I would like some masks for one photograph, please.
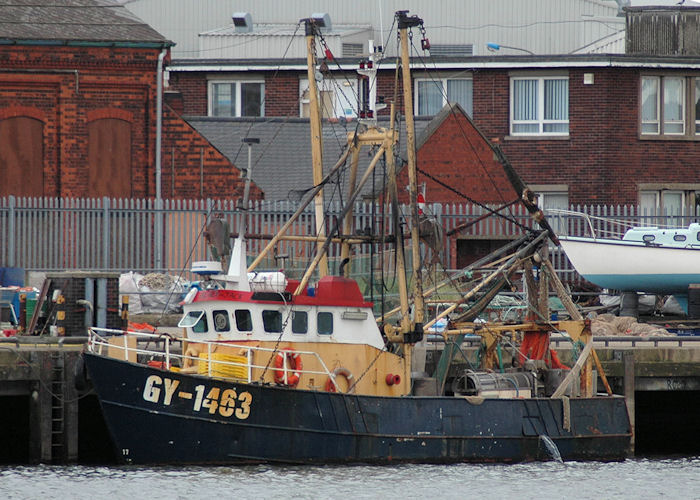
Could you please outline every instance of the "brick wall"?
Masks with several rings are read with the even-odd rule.
[[[570,203],[579,204],[638,204],[638,183],[700,183],[700,141],[640,139],[638,131],[640,68],[597,67],[564,69],[569,75],[569,137],[552,139],[509,137],[510,72],[506,69],[481,69],[473,74],[473,120],[488,139],[499,142],[514,167],[527,184],[564,184],[568,186]],[[476,190],[477,197],[488,198],[482,178],[469,169],[475,167],[463,159],[471,155],[469,142],[454,135],[454,131],[440,130],[455,141],[438,141],[441,145],[429,152],[418,152],[419,156],[441,165],[442,171],[448,171],[457,185]],[[273,79],[271,71],[266,79],[266,116],[298,116],[298,85],[299,71],[279,72]],[[206,115],[206,105],[196,104],[206,99],[206,74],[179,75],[189,90],[183,90],[185,113],[196,114],[195,107]],[[376,93],[391,102],[394,95],[394,70],[388,69],[379,73]],[[594,85],[583,85],[583,73],[594,73]],[[403,96],[400,88],[397,94],[398,110],[403,110]],[[438,192],[439,196],[452,196],[445,192]],[[389,115],[388,107],[379,114]]]
[[[0,119],[34,115],[43,123],[44,137],[43,153],[44,157],[43,193],[47,196],[93,196],[101,194],[88,192],[86,169],[87,157],[87,134],[88,114],[103,110],[116,110],[130,116],[132,140],[131,155],[133,196],[146,196],[152,193],[144,175],[147,164],[152,163],[153,149],[149,144],[152,140],[155,109],[152,104],[156,85],[155,75],[158,53],[158,49],[140,49],[85,47],[0,46],[0,60],[4,69],[9,71],[0,73]]]
[[[275,75],[269,75],[265,80],[265,115],[277,117],[300,117],[299,89],[299,78],[303,75],[291,73],[278,73]]]
[[[272,117],[300,117],[299,88],[299,80],[306,77],[306,71],[291,71],[269,72],[265,74],[265,116]],[[179,98],[182,100],[182,115],[206,116],[208,112],[207,97],[208,93],[207,80],[207,72],[183,72],[175,71],[170,74],[170,89],[180,94]],[[390,111],[388,104],[394,97],[394,71],[386,71],[379,74],[377,86],[378,101],[385,98],[387,105],[386,109],[380,111],[379,115],[388,116]],[[403,98],[401,82],[399,82],[398,97],[398,109],[402,109]]]
[[[463,203],[469,199],[480,203],[503,204],[511,201],[517,196],[510,184],[501,165],[495,160],[492,149],[470,122],[464,115],[456,111],[447,116],[438,129],[422,146],[417,153],[418,167],[440,181],[440,184],[419,173],[418,183],[426,183],[426,201],[433,201]]]
[[[122,163],[131,167],[117,172],[130,178],[118,183],[128,188],[119,196],[155,197],[155,150],[156,132],[157,60],[161,49],[0,45],[0,120],[26,116],[42,123],[43,144],[22,143],[21,148],[32,148],[42,154],[43,162],[42,194],[53,197],[98,197],[110,194],[95,191],[95,185],[90,185],[88,171],[96,167],[88,159],[90,122],[102,119],[115,119],[128,123],[126,145],[111,137],[101,137],[103,147],[97,152],[98,164],[109,164],[111,155],[129,155]],[[187,198],[198,194],[200,157],[203,151],[205,185],[204,196],[231,198],[242,194],[240,172],[225,157],[166,106],[163,135],[163,197]],[[204,107],[194,109],[197,114],[206,114],[206,82],[190,79],[197,92],[184,85],[189,97],[183,100],[183,106],[194,103]],[[20,149],[4,155],[0,152],[0,167],[11,170],[13,175],[21,175],[24,150]],[[176,183],[173,191],[169,176],[173,147],[176,151]],[[251,199],[261,198],[262,194],[256,186],[251,189]],[[0,138],[8,147],[14,138]],[[3,191],[0,186],[0,195],[17,194]],[[193,178],[197,179],[197,189],[193,188]]]
[[[639,203],[637,187],[638,183],[699,183],[700,176],[697,166],[700,162],[700,141],[640,139],[638,131],[639,121],[639,86],[640,70],[636,68],[578,68],[569,70],[570,133],[568,138],[550,140],[509,138],[509,76],[507,71],[480,71],[474,78],[474,120],[489,138],[500,140],[504,151],[517,171],[526,182],[533,184],[567,184],[569,189],[569,202],[576,204],[635,204]],[[594,73],[594,85],[583,85],[583,73]]]
[[[162,195],[166,198],[196,199],[201,197],[219,199],[242,199],[245,179],[241,178],[241,172],[229,160],[168,106],[164,106],[164,124],[162,170]],[[265,194],[252,182],[249,195],[251,200],[262,199]]]
[[[202,73],[176,72],[170,72],[169,84],[170,88],[176,90],[181,94],[183,103],[183,115],[204,116],[208,115],[207,102],[207,85],[206,74]]]

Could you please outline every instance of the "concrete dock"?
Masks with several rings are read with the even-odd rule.
[[[113,463],[115,455],[98,403],[88,384],[81,385],[81,366],[78,361],[86,340],[82,337],[33,337],[0,338],[0,424],[4,430],[0,435],[0,463],[20,464],[25,463]],[[700,437],[693,430],[700,419],[700,336],[679,336],[675,337],[617,337],[595,338],[594,345],[613,391],[626,396],[635,431],[635,452],[639,455],[697,454],[700,449]],[[565,340],[554,338],[551,345],[564,361],[571,357],[570,346]],[[466,340],[462,347],[466,357],[475,356],[479,346],[478,340]],[[439,355],[443,346],[437,345],[428,351],[428,363]]]

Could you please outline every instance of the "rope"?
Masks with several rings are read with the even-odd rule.
[[[275,356],[279,351],[279,345],[284,334],[285,329],[287,325],[293,311],[290,305],[285,319],[282,324],[280,333],[278,337],[275,345],[271,354],[259,379],[262,384],[264,381],[264,377],[266,373],[269,368],[272,361]],[[283,293],[279,293],[284,303],[284,307],[288,307],[286,300]]]
[[[378,353],[376,357],[372,361],[362,373],[350,387],[349,387],[347,392],[350,393],[357,385],[368,372],[375,363],[384,352],[388,352],[385,345]]]

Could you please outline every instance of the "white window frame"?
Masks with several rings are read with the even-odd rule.
[[[545,81],[558,80],[562,80],[569,81],[569,75],[519,75],[510,77],[510,136],[558,136],[565,137],[569,136],[569,129],[570,121],[567,110],[567,120],[547,120],[544,118],[545,114]],[[514,120],[515,105],[514,92],[514,82],[523,80],[533,80],[537,81],[537,93],[538,97],[537,116],[535,120]],[[539,131],[515,132],[514,129],[517,124],[528,124],[537,125]],[[567,131],[544,131],[545,124],[567,124]],[[569,89],[567,84],[567,109],[568,111]]]
[[[700,97],[700,76],[684,74],[644,74],[640,75],[639,92],[639,133],[641,138],[648,139],[700,139],[700,117],[696,111],[696,103]],[[670,79],[680,79],[682,83],[681,87],[682,119],[669,121],[664,115],[664,107],[666,90],[665,83]],[[657,82],[656,104],[656,120],[645,120],[643,114],[643,85],[646,80],[652,80]],[[667,131],[669,125],[681,125],[682,131]],[[644,125],[655,125],[655,131],[644,131]]]
[[[642,76],[640,80],[640,104],[639,108],[640,118],[640,133],[643,135],[659,135],[661,132],[661,113],[660,108],[661,78],[657,76]],[[644,81],[656,82],[655,119],[645,119],[643,115],[644,93]],[[645,125],[650,126],[654,126],[654,130],[646,132],[644,131]]]
[[[691,109],[697,110],[697,104],[700,99],[700,77],[694,77],[693,80],[694,85],[692,86],[694,90],[694,95],[691,101],[692,105]],[[696,113],[694,120],[694,133],[696,136],[700,135],[700,113]]]
[[[261,88],[261,108],[260,115],[255,116],[265,117],[265,83],[263,79],[220,79],[222,80],[213,79],[208,81],[208,116],[226,117],[230,115],[214,115],[214,85],[224,84],[233,85],[235,89],[235,96],[231,96],[233,101],[235,98],[235,107],[236,113],[234,117],[242,117],[242,97],[241,84],[260,84]]]
[[[562,217],[561,213],[557,212],[556,210],[569,210],[569,192],[568,185],[563,184],[547,185],[532,184],[529,187],[538,197],[537,201],[538,207],[542,210],[555,233],[560,234],[562,226],[566,227],[566,217]],[[552,212],[547,213],[548,205],[547,199],[555,196],[563,196],[567,199],[564,208],[559,208]]]
[[[667,85],[663,84],[663,104],[661,108],[664,112],[663,119],[663,129],[665,135],[686,135],[686,124],[687,118],[686,114],[687,105],[686,88],[688,83],[686,77],[667,77],[662,80],[662,83],[671,80],[680,80],[680,100],[681,106],[680,119],[672,120],[665,117],[665,110],[667,101],[666,96]],[[682,129],[678,132],[667,132],[666,129],[674,125],[680,125]]]
[[[669,184],[667,185],[639,185],[638,190],[638,202],[641,208],[643,204],[643,198],[646,196],[654,196],[654,213],[661,214],[666,207],[665,198],[671,195],[680,195],[680,214],[671,214],[684,216],[694,213],[694,206],[698,201],[698,194],[700,194],[700,184],[690,184],[680,185]]]
[[[350,119],[357,118],[357,112],[358,80],[354,77],[345,79],[339,74],[336,79],[337,83],[344,89],[343,94],[339,95],[332,81],[325,79],[318,83],[319,92],[332,92],[333,96],[333,116],[336,118],[345,118]],[[307,78],[300,78],[299,83],[299,116],[304,118],[304,105],[309,105],[309,99],[303,97],[309,87]],[[347,102],[347,99],[353,99],[352,103]],[[323,109],[321,113],[323,117]]]
[[[420,103],[419,82],[425,82],[439,84],[441,85],[441,92],[442,102],[441,109],[448,103],[448,81],[472,81],[472,109],[465,109],[464,111],[471,117],[473,113],[473,77],[455,77],[445,76],[440,78],[414,78],[414,115],[419,116],[434,116],[432,115],[419,115]]]

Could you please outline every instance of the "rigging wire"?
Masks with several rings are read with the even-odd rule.
[[[497,184],[481,158],[478,154],[475,146],[466,133],[460,120],[458,120],[454,108],[450,107],[450,113],[454,116],[462,137],[474,154],[483,172],[489,180],[504,205],[506,202]],[[428,70],[428,66],[423,58],[420,54],[415,46],[413,46],[419,58],[431,80],[436,86],[440,90],[441,94],[445,101],[449,103],[445,88],[435,80]],[[514,216],[510,207],[507,207],[513,218],[512,220],[515,221]],[[473,199],[468,201],[474,203]],[[464,196],[466,200],[469,197]],[[413,42],[411,38],[412,46]]]

